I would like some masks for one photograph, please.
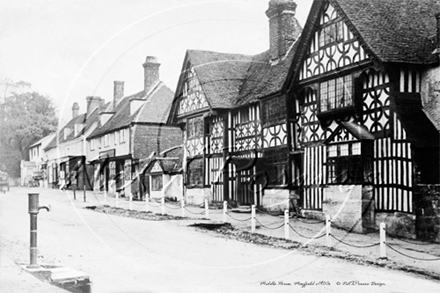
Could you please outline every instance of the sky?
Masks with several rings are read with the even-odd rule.
[[[143,90],[143,64],[147,56],[156,56],[161,64],[160,69],[160,77],[171,89],[175,91],[186,50],[191,49],[207,50],[226,53],[257,54],[267,50],[269,46],[269,23],[265,12],[268,7],[269,0],[9,0],[0,0],[0,80],[7,78],[17,81],[23,80],[32,84],[32,89],[51,98],[58,111],[62,124],[73,118],[71,109],[74,102],[79,104],[81,113],[86,112],[86,96],[99,96],[109,102],[113,97],[113,81],[118,80],[125,81],[125,95],[130,95]],[[294,0],[298,5],[296,13],[297,18],[303,26],[309,13],[312,0]]]

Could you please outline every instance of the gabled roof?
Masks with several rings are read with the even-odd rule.
[[[436,61],[432,53],[436,46],[436,23],[435,14],[440,11],[440,0],[373,0],[330,0],[330,2],[356,29],[365,43],[375,54],[382,62],[398,62],[422,64],[430,63]]]
[[[206,98],[212,108],[233,108],[241,87],[247,76],[247,73],[253,59],[250,55],[222,53],[208,51],[194,50],[188,50],[187,54],[189,63],[193,66]]]
[[[429,64],[437,61],[436,57],[432,53],[436,47],[436,24],[435,13],[440,11],[440,0],[352,0],[328,0],[338,12],[352,32],[356,36],[367,53],[378,62],[388,62],[418,64]],[[289,80],[293,81],[299,70],[311,39],[318,26],[319,16],[323,11],[326,0],[314,0],[300,40],[301,46],[294,57],[294,65],[290,68]]]
[[[57,133],[52,133],[44,137],[37,140],[31,144],[28,148],[29,149],[40,145],[47,140],[52,140],[53,138],[56,134]]]
[[[45,151],[56,147],[63,143],[70,141],[82,136],[83,134],[87,132],[94,123],[99,121],[99,112],[106,108],[109,104],[108,103],[105,105],[101,105],[93,110],[90,115],[84,114],[79,115],[68,122],[65,126],[61,128],[52,140],[44,149]],[[75,124],[85,125],[84,126],[81,131],[79,131],[75,136],[74,129]],[[65,129],[70,129],[70,134],[64,137],[64,133]]]
[[[160,83],[153,94],[149,96],[147,100],[140,110],[136,118],[136,122],[164,123],[165,123],[168,117],[171,107],[174,94],[172,90],[167,87],[164,83]]]
[[[168,153],[164,156],[157,156],[151,159],[145,167],[146,169],[146,173],[151,173],[152,169],[157,161],[162,170],[164,174],[174,173],[178,173],[182,172],[183,168],[183,149],[181,148],[177,148],[172,151],[173,152]]]
[[[173,93],[163,82],[159,82],[150,92],[146,93],[142,91],[133,95],[122,98],[113,109],[111,109],[114,114],[104,125],[101,125],[90,134],[87,139],[91,139],[119,129],[127,127],[132,123],[144,122],[155,123],[162,123],[166,122],[170,109],[173,97]],[[137,99],[145,100],[145,103],[134,113],[130,113],[130,100]]]
[[[278,63],[272,64],[270,60],[269,51],[253,56],[238,54],[221,53],[208,51],[194,50],[188,50],[185,59],[182,71],[176,93],[176,100],[180,96],[182,89],[184,73],[187,68],[189,62],[194,68],[203,91],[211,109],[231,109],[255,102],[262,98],[272,95],[280,91],[286,79],[293,56],[298,46],[296,42],[290,49],[284,58],[280,59]]]

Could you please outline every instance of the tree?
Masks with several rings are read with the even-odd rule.
[[[56,130],[58,121],[54,105],[48,96],[44,96],[36,92],[32,91],[29,84],[22,81],[15,83],[5,79],[2,83],[4,89],[3,93],[4,95],[0,105],[0,156],[1,168],[8,172],[11,177],[20,177],[20,161],[28,158],[28,153],[27,148],[35,141],[40,139]]]

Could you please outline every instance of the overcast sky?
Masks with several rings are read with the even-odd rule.
[[[269,0],[134,0],[0,0],[0,79],[9,78],[16,81],[23,80],[31,83],[33,89],[52,98],[64,122],[71,120],[71,107],[74,102],[79,102],[81,113],[86,111],[86,96],[99,96],[110,102],[113,95],[113,80],[125,80],[125,94],[129,95],[143,90],[143,64],[147,55],[157,56],[161,65],[161,78],[174,92],[182,65],[186,49],[198,49],[229,53],[257,54],[267,50],[269,45],[268,20],[265,14]],[[305,23],[312,1],[308,0],[296,0],[298,6],[296,15],[301,24]]]

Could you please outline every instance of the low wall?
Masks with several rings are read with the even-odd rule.
[[[264,191],[264,195],[262,199],[262,207],[265,209],[269,211],[283,211],[287,209],[289,209],[289,190],[287,189],[267,189]]]
[[[379,231],[380,223],[384,222],[386,225],[386,229],[389,234],[393,236],[398,236],[407,238],[412,239],[416,238],[415,228],[416,216],[412,214],[398,212],[388,213],[378,212],[375,216],[375,220],[376,224],[375,225],[377,230]]]
[[[204,203],[205,197],[205,193],[206,193],[204,188],[192,188],[186,190],[186,204],[190,204],[194,205],[194,204],[198,205]]]

